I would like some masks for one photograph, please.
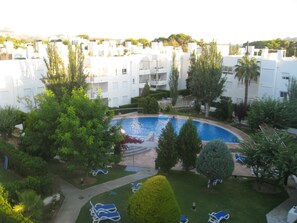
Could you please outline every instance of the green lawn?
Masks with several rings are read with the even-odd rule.
[[[70,183],[79,188],[81,187],[80,179],[83,177],[85,179],[84,182],[84,186],[81,188],[86,188],[94,185],[102,183],[122,177],[128,175],[133,174],[136,172],[131,172],[125,171],[125,167],[123,166],[115,165],[111,168],[108,168],[109,173],[107,174],[99,174],[95,177],[90,174],[89,174],[87,170],[83,169],[83,168],[72,171],[68,170],[65,165],[56,161],[52,161],[49,165],[50,172],[55,175],[59,176]],[[86,177],[86,173],[88,173],[88,175]]]
[[[266,223],[265,215],[271,210],[287,198],[287,194],[283,191],[275,194],[271,194],[259,193],[252,188],[253,179],[238,179],[240,178],[226,180],[221,184],[211,189],[207,189],[207,180],[203,177],[197,175],[193,173],[177,172],[173,172],[166,176],[172,185],[182,212],[188,216],[190,222],[200,223],[208,221],[208,213],[215,211],[224,210],[229,212],[231,216],[228,222],[231,223]],[[92,203],[115,203],[122,217],[121,223],[129,223],[126,210],[128,198],[132,195],[130,184],[117,189],[97,196],[92,199]],[[90,206],[88,202],[81,210],[77,223],[83,223],[92,222],[89,212]],[[196,203],[196,211],[191,210],[193,201]]]

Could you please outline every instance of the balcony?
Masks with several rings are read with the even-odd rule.
[[[89,82],[90,83],[99,83],[108,82],[108,76],[106,75],[101,75],[103,76],[98,76],[90,77]]]
[[[151,68],[151,73],[167,73],[167,69],[166,69],[163,67],[157,67],[159,68],[155,67],[152,69]]]
[[[150,69],[140,69],[139,71],[139,75],[149,75],[150,73]]]
[[[159,80],[157,81],[150,81],[150,85],[159,86],[167,85],[167,81],[165,80]]]

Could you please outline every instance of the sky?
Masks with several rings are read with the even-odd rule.
[[[213,40],[219,43],[242,43],[247,41],[266,40],[278,38],[297,37],[297,21],[296,16],[297,0],[178,0],[99,0],[10,0],[1,2],[0,15],[0,29],[9,28],[15,31],[30,34],[48,36],[60,34],[72,35],[85,34],[94,37],[122,39],[131,38],[145,38],[149,40],[160,37],[167,37],[172,34],[184,33],[197,40],[202,39],[207,42]]]

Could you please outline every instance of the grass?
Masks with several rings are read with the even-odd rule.
[[[181,209],[182,213],[186,215],[189,219],[189,222],[207,222],[208,218],[208,213],[214,211],[216,212],[222,210],[229,212],[231,216],[228,222],[233,223],[241,222],[242,223],[249,223],[253,222],[262,223],[266,223],[266,219],[265,215],[271,210],[287,198],[287,194],[282,189],[280,193],[271,194],[258,192],[253,189],[253,185],[254,179],[231,178],[225,181],[221,184],[211,189],[207,189],[207,179],[201,176],[191,173],[180,172],[176,171],[166,175],[172,186]],[[132,194],[130,184],[92,198],[92,203],[115,203],[122,217],[121,223],[129,223],[126,210],[128,199]],[[88,202],[81,210],[81,211],[76,223],[83,223],[92,222],[89,212],[90,206]],[[196,211],[192,211],[192,203],[196,202]]]
[[[55,175],[57,175],[72,184],[78,188],[83,188],[83,189],[94,185],[102,183],[119,178],[125,176],[135,173],[136,172],[131,172],[125,171],[125,167],[123,166],[115,165],[111,168],[108,168],[109,173],[107,174],[99,174],[96,176],[92,176],[86,169],[82,168],[76,169],[78,170],[70,171],[64,164],[57,162],[59,161],[52,161],[49,165],[50,172]],[[81,186],[81,178],[84,178],[84,182],[83,186]]]

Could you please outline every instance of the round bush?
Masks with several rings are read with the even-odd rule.
[[[198,172],[204,175],[209,179],[212,181],[218,179],[223,179],[228,177],[231,176],[234,169],[234,162],[231,153],[228,148],[226,144],[222,141],[218,140],[213,140],[215,141],[211,141],[205,145],[197,159],[197,172]]]
[[[145,181],[140,189],[133,194],[128,203],[128,214],[130,218],[131,223],[145,223],[149,222],[168,223],[178,223],[180,218],[181,213],[173,191],[171,186],[166,177],[158,175],[151,178]]]

